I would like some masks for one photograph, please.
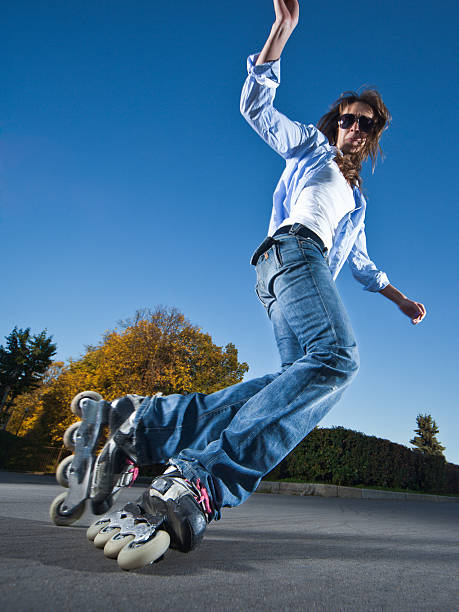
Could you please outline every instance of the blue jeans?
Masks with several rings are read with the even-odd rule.
[[[198,393],[146,398],[136,416],[136,443],[140,465],[171,460],[190,481],[200,479],[210,494],[215,511],[214,518],[220,518],[220,507],[240,505],[255,490],[261,478],[276,466],[316,425],[339,399],[358,369],[358,353],[351,325],[320,246],[310,238],[303,239],[293,232],[279,235],[268,251],[260,256],[256,264],[257,280],[256,291],[272,323],[283,366],[279,372],[238,384],[208,395]]]

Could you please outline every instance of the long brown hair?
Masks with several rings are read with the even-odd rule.
[[[360,175],[361,165],[369,156],[372,161],[372,169],[374,170],[378,154],[382,157],[382,150],[379,143],[382,133],[391,121],[391,116],[378,91],[372,88],[366,88],[359,93],[352,91],[346,91],[332,104],[329,111],[321,117],[317,125],[318,129],[327,137],[331,145],[336,145],[338,130],[338,120],[345,108],[355,102],[363,102],[372,108],[375,123],[374,127],[367,137],[362,150],[357,153],[338,154],[335,160],[342,173],[351,186],[360,186],[362,182]]]

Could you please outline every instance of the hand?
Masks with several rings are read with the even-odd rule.
[[[426,314],[426,310],[423,304],[413,301],[407,298],[405,298],[399,305],[400,310],[411,319],[412,324],[415,325],[422,321]]]
[[[273,0],[276,17],[275,25],[280,25],[287,26],[291,31],[295,28],[298,23],[299,17],[299,5],[298,0]]]
[[[260,65],[266,62],[279,59],[286,43],[298,23],[299,15],[299,5],[298,0],[273,0],[276,17],[269,36],[255,64]]]

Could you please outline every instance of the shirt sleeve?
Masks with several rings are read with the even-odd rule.
[[[318,131],[314,126],[307,126],[301,123],[291,120],[274,108],[273,103],[277,87],[280,83],[280,60],[271,61],[257,66],[255,64],[259,54],[249,56],[247,63],[248,75],[242,90],[240,105],[241,113],[254,130],[280,155],[286,159],[292,157],[303,147],[316,140]]]
[[[375,292],[381,291],[389,284],[389,280],[387,276],[383,271],[379,270],[370,258],[367,251],[365,230],[363,224],[357,236],[357,238],[351,250],[347,260],[350,266],[354,278],[363,285],[364,290]]]

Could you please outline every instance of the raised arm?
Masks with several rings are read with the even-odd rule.
[[[273,0],[275,12],[275,21],[273,25],[269,36],[257,60],[256,65],[279,59],[287,41],[298,23],[299,15],[299,5],[298,0]]]
[[[299,9],[297,0],[273,0],[276,12],[276,19],[269,36],[260,54],[249,56],[248,61],[248,77],[245,82],[242,90],[240,107],[241,113],[254,130],[279,154],[286,159],[296,156],[300,151],[304,153],[319,146],[330,147],[327,138],[312,125],[307,125],[290,119],[276,109],[273,104],[277,88],[280,82],[280,55],[287,41],[298,21]]]

